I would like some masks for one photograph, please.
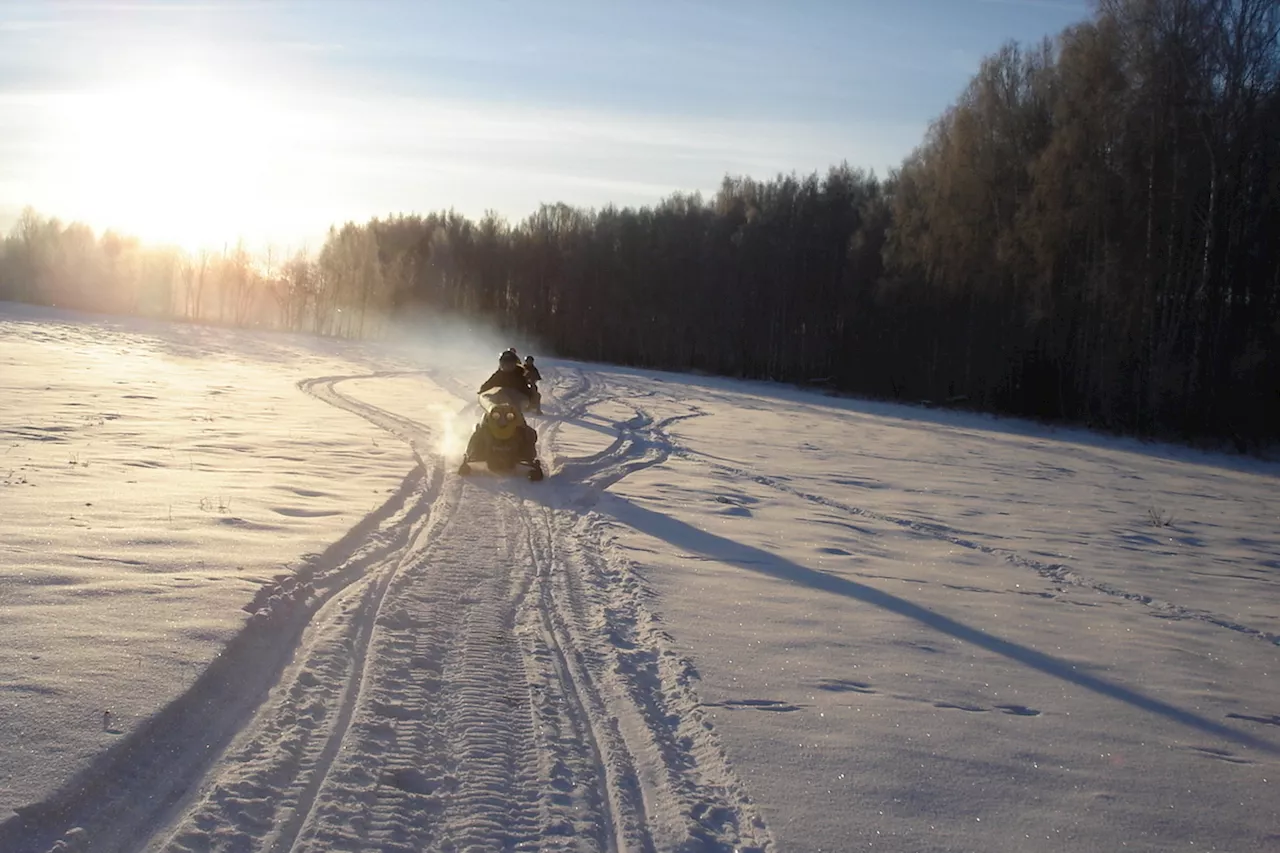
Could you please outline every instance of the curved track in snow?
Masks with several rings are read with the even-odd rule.
[[[425,375],[394,373],[321,377],[299,383],[303,392],[365,419],[411,446],[418,463],[397,494],[305,572],[264,593],[248,628],[213,667],[221,677],[202,679],[95,778],[130,780],[120,785],[86,783],[0,836],[4,850],[182,851],[527,850],[563,851],[772,850],[769,834],[727,762],[694,692],[692,674],[645,605],[647,593],[627,563],[610,555],[604,523],[588,510],[603,488],[669,454],[653,415],[633,403],[635,418],[611,426],[617,437],[601,452],[577,459],[556,456],[559,424],[582,416],[601,396],[586,373],[564,370],[548,377],[540,444],[553,476],[541,484],[483,474],[463,480],[431,448],[433,427],[363,400],[344,383]]]
[[[1051,562],[1026,555],[1017,550],[983,542],[980,534],[957,529],[942,523],[882,512],[810,492],[792,485],[786,477],[747,469],[741,465],[683,446],[666,432],[667,427],[681,420],[700,416],[703,412],[699,407],[677,395],[660,395],[666,404],[687,409],[688,414],[669,417],[646,431],[647,439],[655,444],[651,454],[661,454],[659,461],[675,456],[743,481],[748,481],[809,503],[840,511],[849,517],[858,516],[888,523],[958,547],[996,557],[1063,587],[1079,587],[1150,608],[1164,618],[1178,620],[1195,620],[1280,646],[1280,633],[1245,624],[1237,618],[1170,601],[1093,578],[1080,569],[1060,562]],[[622,380],[616,389],[633,398],[655,397],[656,392]]]

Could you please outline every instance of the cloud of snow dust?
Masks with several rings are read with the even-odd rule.
[[[532,354],[535,358],[551,355],[527,335],[508,332],[487,321],[468,316],[416,309],[402,312],[386,321],[384,339],[407,364],[424,371],[429,379],[455,401],[429,403],[427,420],[434,438],[433,450],[451,461],[461,459],[480,415],[476,400],[477,389],[497,367],[500,353],[513,345],[522,356]]]
[[[448,371],[459,378],[474,372],[483,372],[484,376],[476,379],[475,385],[496,368],[499,353],[514,345],[521,355],[532,354],[536,357],[551,354],[527,334],[510,332],[487,320],[459,314],[432,311],[428,309],[416,309],[402,312],[389,319],[385,339],[427,367]]]
[[[431,411],[434,421],[434,433],[437,438],[434,450],[448,460],[461,459],[464,454],[474,423],[473,419],[466,417],[470,407],[461,411],[454,411],[443,405],[433,405]]]

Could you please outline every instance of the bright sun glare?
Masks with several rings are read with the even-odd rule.
[[[287,151],[278,130],[282,123],[263,96],[251,88],[197,70],[171,70],[66,98],[59,122],[59,143],[67,155],[59,184],[68,206],[97,227],[113,227],[149,241],[173,243],[191,249],[243,235],[268,225],[270,195],[279,191],[281,176],[275,168]]]

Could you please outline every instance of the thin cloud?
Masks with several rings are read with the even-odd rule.
[[[986,47],[1014,34],[994,25],[921,28],[915,15],[890,10],[859,21],[847,5],[832,12],[853,29],[774,7],[661,4],[647,12],[589,10],[550,1],[537,14],[517,4],[505,18],[465,5],[219,2],[77,2],[7,6],[0,13],[0,61],[3,65],[0,180],[9,203],[30,204],[57,216],[133,214],[142,230],[207,192],[218,211],[217,227],[322,232],[331,222],[400,210],[455,208],[473,215],[494,208],[514,221],[550,200],[585,206],[650,204],[676,190],[715,190],[724,175],[806,174],[843,161],[880,171],[894,166],[919,143],[925,126],[960,90]],[[1015,21],[1025,29],[1084,8],[1057,0],[982,0],[1042,10],[1009,14],[969,6],[959,17]],[[183,80],[193,84],[150,100],[146,90]],[[36,35],[20,28],[47,16],[49,32]],[[117,99],[134,120],[118,122]]]

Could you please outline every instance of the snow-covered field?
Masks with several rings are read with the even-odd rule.
[[[546,417],[535,419],[548,481],[454,473],[472,418],[472,391],[491,367],[495,347],[363,346],[301,337],[122,320],[3,304],[0,330],[0,851],[841,850],[945,851],[1280,850],[1280,466],[979,416],[833,399],[780,387],[542,360]]]

